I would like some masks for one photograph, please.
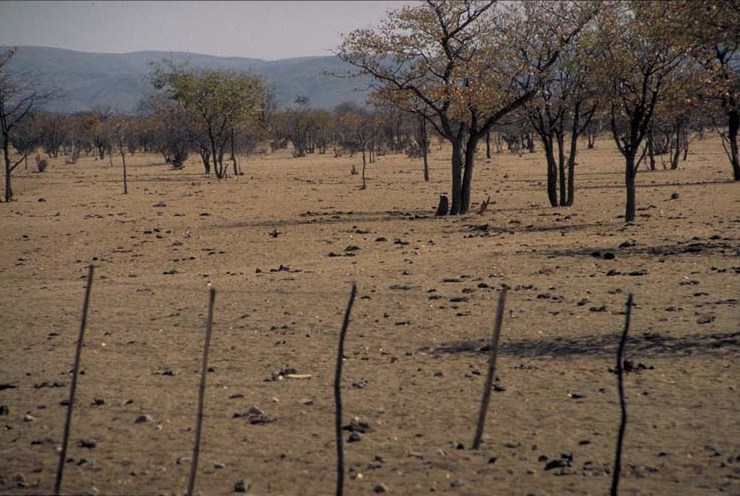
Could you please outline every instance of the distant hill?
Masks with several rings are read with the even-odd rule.
[[[237,57],[223,57],[181,52],[147,51],[122,54],[106,54],[82,52],[56,48],[29,46],[19,46],[17,52],[8,64],[9,68],[20,70],[37,77],[43,86],[54,86],[62,90],[64,97],[47,105],[48,110],[67,112],[85,111],[97,106],[114,107],[125,112],[134,110],[140,99],[153,90],[147,78],[154,65],[168,59],[197,68],[224,69],[246,71],[263,76],[275,89],[280,107],[289,107],[297,96],[309,96],[312,108],[332,109],[343,101],[363,102],[367,95],[367,81],[359,78],[341,78],[325,75],[325,73],[346,74],[351,68],[335,56],[294,58],[274,61]]]

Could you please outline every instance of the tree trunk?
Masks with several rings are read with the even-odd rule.
[[[451,190],[452,198],[450,210],[450,215],[457,215],[461,213],[462,205],[462,179],[463,169],[462,146],[462,138],[456,138],[452,140],[452,151],[451,164],[452,168],[451,173],[451,181],[452,179]]]
[[[625,162],[625,177],[626,195],[625,218],[625,222],[632,222],[635,220],[636,206],[636,178],[635,157],[635,153],[627,155]]]
[[[238,162],[236,158],[235,150],[234,137],[234,129],[232,125],[230,135],[230,159],[232,162],[234,175],[235,177],[241,175],[241,171]]]
[[[477,149],[479,138],[471,133],[469,137],[465,150],[464,165],[464,171],[461,195],[461,206],[460,213],[463,214],[469,211],[471,199],[471,188],[475,162],[475,156]]]
[[[3,150],[5,166],[5,192],[4,197],[6,202],[10,202],[12,200],[13,194],[11,186],[11,161],[10,154],[9,137],[6,135],[4,135],[3,140]]]
[[[209,176],[211,172],[210,152],[207,147],[201,146],[200,153],[201,158],[204,165],[205,174]]]
[[[650,170],[655,171],[656,167],[654,144],[654,137],[653,130],[652,126],[648,129],[647,137],[647,141],[648,153],[650,164],[649,166]]]
[[[735,181],[740,181],[740,158],[738,148],[738,132],[740,128],[740,111],[734,110],[729,113],[728,139],[730,144],[730,159],[733,171],[733,176]]]
[[[572,206],[574,203],[574,191],[575,187],[574,184],[575,162],[577,154],[578,137],[577,128],[577,123],[574,123],[573,129],[571,135],[570,151],[569,152],[567,174],[567,191],[564,206]]]
[[[486,148],[486,157],[487,159],[491,159],[491,132],[489,129],[486,134],[486,140],[485,138]]]
[[[566,171],[564,143],[564,137],[562,131],[556,134],[558,150],[558,165],[559,187],[559,192],[560,196],[559,201],[559,206],[565,206],[566,198]]]
[[[124,189],[123,194],[127,194],[128,193],[127,184],[127,168],[125,158],[125,152],[122,144],[121,144],[120,148],[121,158],[122,156],[123,172],[123,185]]]
[[[542,136],[543,145],[545,153],[547,166],[547,192],[549,201],[552,207],[558,207],[557,188],[557,168],[555,159],[552,139],[548,136],[544,136]]]
[[[677,120],[674,125],[675,133],[675,141],[674,145],[675,147],[672,153],[670,163],[670,169],[674,170],[678,169],[682,146],[682,126],[680,120]]]
[[[366,155],[366,148],[363,144],[362,151],[362,185],[361,189],[366,189],[366,177],[365,175],[367,162]]]
[[[423,176],[425,182],[429,182],[428,149],[429,142],[428,140],[427,125],[426,121],[424,117],[420,115],[419,118],[419,129],[420,143],[423,160]]]

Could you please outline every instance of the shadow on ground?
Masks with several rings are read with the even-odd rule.
[[[647,357],[654,357],[698,354],[732,353],[740,353],[740,331],[728,331],[709,334],[695,334],[677,337],[654,333],[647,333],[639,337],[629,337],[626,346],[626,357],[640,359]],[[616,333],[611,335],[591,336],[572,338],[563,338],[505,341],[501,343],[500,353],[508,356],[533,358],[540,357],[566,357],[583,356],[602,357],[615,355],[620,336]],[[480,340],[452,342],[433,347],[428,347],[421,350],[433,355],[458,354],[484,354],[490,350],[486,342]]]

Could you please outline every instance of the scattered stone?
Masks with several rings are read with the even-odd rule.
[[[9,415],[9,406],[7,405],[0,405],[0,416],[5,416]]]
[[[136,418],[135,422],[136,424],[147,423],[151,423],[153,420],[151,416],[149,415],[141,415]]]
[[[256,406],[252,406],[243,413],[234,413],[232,418],[246,418],[249,424],[252,425],[266,424],[269,423],[274,422],[274,419],[269,418],[263,410]]]
[[[353,431],[349,433],[348,442],[358,442],[362,440],[362,436],[359,432],[355,431]]]
[[[705,315],[700,315],[696,322],[699,324],[703,325],[704,324],[708,324],[712,322],[716,319],[716,316],[709,314],[703,314]]]
[[[670,200],[674,200],[679,199],[680,196],[679,193],[675,192],[671,194],[670,199]]]
[[[78,447],[88,449],[92,449],[96,447],[96,442],[91,440],[80,440],[78,443]]]
[[[352,432],[365,433],[373,431],[370,425],[366,422],[361,421],[356,417],[351,420],[349,424],[342,427],[342,429],[348,431]]]
[[[24,416],[23,421],[26,422],[32,422],[36,420],[36,418],[30,414],[28,413]]]
[[[223,469],[226,467],[225,464],[219,462],[215,462],[214,465],[214,469]]]
[[[234,492],[241,493],[246,493],[250,487],[250,483],[249,482],[242,479],[242,480],[237,481],[234,485]]]
[[[391,492],[389,486],[383,483],[380,483],[375,486],[373,490],[376,494],[385,493]]]
[[[23,473],[19,472],[12,476],[12,479],[18,488],[28,488],[29,486]]]
[[[625,373],[640,372],[644,370],[653,370],[655,366],[647,366],[640,362],[636,364],[631,360],[624,360],[623,365],[623,369]]]

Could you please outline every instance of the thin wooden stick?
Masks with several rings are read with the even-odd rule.
[[[491,339],[487,376],[486,378],[476,430],[472,445],[472,449],[479,449],[483,434],[486,416],[489,405],[493,383],[495,379],[495,371],[498,349],[498,345],[502,324],[507,286],[505,285],[501,287],[495,319],[494,327]]]
[[[621,418],[617,440],[613,475],[610,496],[618,496],[618,487],[621,471],[621,462],[623,442],[626,429],[627,419],[626,403],[624,393],[624,388],[623,377],[624,373],[623,366],[623,360],[624,350],[630,326],[631,310],[633,303],[633,296],[630,292],[626,305],[626,313],[624,329],[621,337],[617,355],[617,360],[616,369],[621,412]]]
[[[198,408],[197,415],[195,435],[195,441],[188,485],[187,496],[192,496],[195,484],[196,475],[200,448],[201,433],[203,418],[204,399],[206,386],[206,380],[208,368],[208,356],[212,330],[213,314],[216,289],[211,287],[209,294],[208,314],[207,316],[205,338],[203,355],[201,376],[199,388]]]
[[[81,353],[83,345],[84,334],[86,329],[90,297],[94,271],[94,267],[91,263],[88,268],[88,273],[82,313],[80,329],[76,348],[72,379],[67,407],[67,413],[64,428],[62,446],[58,464],[54,489],[54,493],[56,496],[60,495],[64,467],[66,462],[66,457],[68,446],[68,442],[71,426],[74,402],[76,392],[78,375],[81,358]]]
[[[335,373],[334,389],[335,405],[335,426],[337,457],[337,467],[336,496],[342,496],[344,487],[344,460],[342,430],[342,411],[341,388],[341,380],[344,351],[344,343],[350,318],[351,311],[356,294],[356,284],[352,283],[351,294],[345,312],[343,322],[339,337],[338,352]]]

